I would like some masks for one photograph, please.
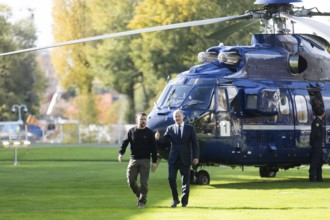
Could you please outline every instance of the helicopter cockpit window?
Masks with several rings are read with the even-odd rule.
[[[162,104],[164,99],[168,93],[168,91],[170,87],[168,84],[163,91],[155,104],[155,106],[156,104],[158,108],[159,107],[161,106],[158,106]]]
[[[297,118],[298,122],[303,123],[307,123],[308,121],[307,103],[305,97],[301,95],[296,95],[295,97],[295,101],[297,112]]]
[[[164,99],[166,101],[162,102],[162,106],[171,107],[179,107],[184,100],[185,100],[187,96],[190,92],[191,88],[191,86],[172,86]]]
[[[197,85],[195,84],[202,85],[215,85],[215,81],[214,79],[210,79],[196,78],[192,78],[185,84],[188,85]]]
[[[246,96],[247,101],[246,104],[246,109],[257,109],[257,95],[255,94],[250,94]]]
[[[200,108],[207,109],[210,105],[211,100],[214,86],[195,86],[184,103],[183,104],[183,108],[189,106],[193,106],[196,108]]]
[[[280,97],[280,111],[282,115],[289,115],[290,111],[288,98],[285,94],[281,94]]]

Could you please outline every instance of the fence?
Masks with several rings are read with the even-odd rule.
[[[40,128],[40,135],[26,125],[20,124],[16,122],[6,123],[0,123],[0,135],[1,141],[8,140],[8,141],[17,140],[28,140],[32,143],[40,143],[73,144],[92,143],[103,144],[107,143],[112,144],[117,144],[121,143],[123,139],[126,136],[128,129],[135,125],[130,124],[102,125],[96,125],[92,124],[87,126],[81,125],[78,123],[65,123],[55,124],[50,128],[46,126],[48,128]]]

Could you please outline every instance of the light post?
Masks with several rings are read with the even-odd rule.
[[[21,105],[15,104],[14,104],[11,109],[12,112],[15,113],[17,108],[18,112],[18,122],[23,124],[21,111],[23,108],[23,110],[26,114],[28,111],[28,109],[26,105],[24,104],[19,104]],[[14,166],[17,166],[18,164],[17,153],[17,149],[20,145],[21,144],[19,140],[15,140],[17,141],[13,141],[14,153]],[[25,141],[27,141],[27,134],[26,132],[25,134]],[[28,129],[25,129],[25,130],[27,132],[26,130]]]
[[[28,109],[26,105],[24,104],[19,104],[21,105],[15,104],[14,104],[11,109],[12,112],[15,113],[17,108],[18,112],[18,121],[21,122],[22,122],[22,117],[21,112],[22,108],[25,113],[29,112],[28,111]]]

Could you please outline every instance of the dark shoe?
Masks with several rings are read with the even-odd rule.
[[[143,209],[141,208],[145,208],[145,204],[141,202],[138,203],[138,208]]]
[[[317,182],[323,182],[323,179],[317,179]]]
[[[178,200],[174,200],[171,205],[170,207],[173,208],[177,207],[177,205],[181,202]]]
[[[187,204],[182,204],[182,207],[187,207]]]

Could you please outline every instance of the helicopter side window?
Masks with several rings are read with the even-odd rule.
[[[247,101],[246,104],[246,109],[257,109],[257,95],[253,94],[250,94],[246,96]]]
[[[296,97],[295,95],[295,101],[297,112],[297,118],[298,122],[303,123],[307,123],[308,121],[307,103],[305,97],[301,95],[297,95]]]
[[[224,89],[219,89],[218,92],[218,111],[227,111],[227,103],[226,94]]]
[[[280,111],[282,115],[289,115],[290,111],[288,98],[285,94],[281,94],[280,97]]]

